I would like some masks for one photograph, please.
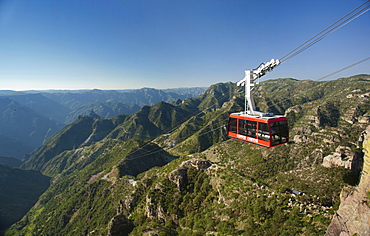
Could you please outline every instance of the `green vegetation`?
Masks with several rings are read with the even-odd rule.
[[[370,192],[369,190],[366,194],[366,198],[367,200],[365,202],[369,208],[370,206]]]
[[[15,168],[0,164],[0,187],[1,185],[0,194],[0,232],[8,227],[22,218],[25,213],[32,207],[39,197],[49,186],[49,182],[50,178],[41,174],[40,172]]]
[[[289,119],[291,140],[289,144],[269,149],[263,149],[246,143],[230,140],[226,136],[226,125],[228,113],[243,110],[243,90],[230,83],[214,85],[197,98],[193,98],[171,104],[161,102],[153,106],[145,106],[135,114],[117,116],[110,119],[97,119],[82,117],[55,135],[43,146],[34,152],[24,166],[36,168],[53,177],[52,183],[31,210],[8,230],[7,235],[52,235],[56,232],[61,235],[114,235],[117,230],[123,235],[207,235],[323,235],[339,203],[339,194],[342,187],[350,183],[348,179],[349,171],[341,167],[325,168],[321,165],[324,157],[334,152],[338,146],[348,147],[354,151],[356,139],[367,124],[359,121],[370,115],[369,96],[362,96],[370,92],[369,76],[361,75],[355,77],[324,82],[300,81],[289,79],[272,80],[261,83],[255,91],[257,105],[261,110],[278,113],[286,113]],[[214,163],[210,168],[197,169],[195,163],[201,158]],[[298,190],[304,194],[293,194],[292,190]]]
[[[164,212],[170,213],[154,226],[158,233],[166,233],[160,230],[166,225],[171,225],[174,235],[203,235],[207,232],[217,232],[222,234],[239,235],[275,235],[292,235],[296,234],[317,235],[324,234],[333,213],[333,197],[337,202],[341,187],[344,183],[338,170],[319,168],[312,174],[312,169],[308,169],[311,180],[307,178],[307,173],[303,172],[301,176],[295,172],[286,172],[295,168],[294,160],[276,156],[270,159],[264,159],[261,151],[249,145],[230,140],[228,142],[216,145],[203,154],[217,159],[218,169],[206,171],[188,171],[188,182],[181,191],[174,191],[175,185],[168,190],[168,186],[172,184],[164,177],[160,183],[160,178],[156,178],[150,186],[156,186],[154,192],[160,195],[152,198],[161,200],[155,203],[154,209],[162,208]],[[140,234],[153,227],[150,223],[153,219],[136,216],[140,219],[132,235]],[[304,192],[304,196],[292,196],[286,189],[298,189]]]

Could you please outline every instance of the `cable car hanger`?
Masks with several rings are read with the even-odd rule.
[[[289,142],[289,134],[287,118],[281,115],[275,115],[271,113],[265,113],[256,110],[254,100],[251,92],[255,84],[258,84],[258,79],[267,73],[273,70],[273,68],[280,64],[280,60],[271,59],[269,62],[263,63],[257,68],[252,70],[245,70],[245,78],[237,82],[237,86],[245,86],[245,110],[238,113],[233,113],[229,115],[228,130],[228,136],[231,138],[263,147],[268,148],[284,144]]]
[[[252,90],[254,86],[254,82],[259,83],[258,79],[264,75],[269,72],[275,67],[280,64],[280,61],[276,59],[272,59],[269,62],[265,63],[261,63],[259,67],[253,70],[245,70],[245,78],[237,82],[237,86],[245,86],[245,109],[244,113],[249,115],[258,116],[267,116],[268,114],[260,112],[261,111],[256,111],[255,104],[253,97],[251,93]]]

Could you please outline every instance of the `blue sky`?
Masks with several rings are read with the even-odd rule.
[[[42,89],[127,89],[147,87],[160,88],[192,87],[199,86],[206,87],[219,82],[236,82],[244,78],[244,69],[254,69],[262,62],[280,58],[364,2],[366,0],[313,0],[309,1],[295,0],[195,0],[109,0],[105,1],[97,0],[0,0],[0,89],[23,90]],[[370,10],[300,54],[277,67],[262,79],[276,78],[317,79],[370,56]],[[333,79],[364,73],[370,74],[370,60],[328,78]]]

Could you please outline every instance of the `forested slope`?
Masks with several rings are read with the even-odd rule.
[[[26,164],[39,169],[53,177],[53,183],[23,219],[11,227],[7,235],[49,235],[53,234],[70,235],[201,235],[209,234],[220,235],[323,235],[339,203],[339,194],[343,186],[355,184],[356,178],[349,169],[342,167],[324,168],[322,163],[325,156],[341,150],[348,160],[356,152],[359,135],[369,125],[370,109],[370,78],[368,74],[322,82],[280,79],[263,82],[255,91],[257,106],[264,111],[285,114],[289,118],[291,143],[271,149],[264,149],[248,144],[226,138],[227,114],[243,109],[243,88],[238,88],[232,83],[219,84],[212,86],[197,98],[191,98],[171,104],[161,103],[143,108],[135,114],[108,119],[86,118],[90,122],[84,135],[78,142],[59,148],[61,137],[65,135],[66,140],[77,139],[67,133],[76,128],[79,121],[53,137],[49,142],[32,156]],[[95,130],[101,130],[99,137],[92,142],[86,142]],[[53,150],[49,159],[40,157]],[[96,125],[99,123],[115,124],[108,127]],[[293,194],[292,190],[299,190],[302,195]],[[55,165],[61,167],[51,171]]]
[[[37,201],[40,195],[49,187],[50,181],[50,177],[44,176],[39,171],[23,170],[18,168],[10,167],[6,165],[0,164],[0,234],[13,223],[21,219],[25,214]]]

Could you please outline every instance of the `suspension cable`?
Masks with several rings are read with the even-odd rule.
[[[350,68],[354,66],[364,62],[370,59],[370,57],[366,58],[350,65],[343,68],[325,76],[315,80],[311,80],[314,81],[319,81],[333,75],[342,71]],[[278,101],[274,102],[274,104],[267,107],[269,108],[273,107],[273,106],[281,103],[295,97],[299,96],[301,94],[297,94],[293,96],[288,98],[281,99]],[[314,87],[312,87],[304,91],[307,92],[311,90],[316,88]]]
[[[365,13],[370,10],[370,4],[368,4],[370,0],[367,0],[367,1],[356,8],[323,30],[288,53],[279,59],[280,60],[280,64],[288,60],[302,52],[308,48],[312,46],[330,34],[334,32],[352,21]]]
[[[335,74],[347,69],[359,64],[366,61],[370,59],[370,57],[366,58],[362,60],[348,66],[334,72],[318,79],[316,81],[322,80]]]
[[[206,112],[207,110],[216,105],[217,104],[214,104],[206,108],[201,111],[198,110],[189,115],[171,127],[170,127],[163,131],[158,135],[150,140],[146,141],[143,145],[134,150],[126,156],[134,155],[133,154],[135,153],[140,150],[141,150],[148,145],[150,145],[155,138],[162,134],[169,133],[176,129],[186,122],[187,121],[194,117],[198,116],[201,114]],[[236,88],[230,91],[229,91],[217,98],[215,99],[218,101],[219,101],[233,92],[233,93],[238,92],[236,91],[240,89],[236,87]],[[162,151],[162,148],[155,148],[152,150],[161,149]],[[134,158],[130,158],[130,160],[135,159],[137,158],[135,156]],[[145,154],[148,155],[150,154]]]
[[[140,158],[151,155],[152,154],[157,153],[163,151],[164,151],[164,149],[160,147],[155,147],[152,149],[145,152],[147,153],[136,154],[138,155],[132,156],[133,154],[134,152],[131,153],[127,155],[127,157],[131,156],[133,157],[127,158],[128,161],[134,160]],[[198,137],[205,135],[211,132],[213,132],[218,129],[226,127],[226,124],[225,124],[212,128],[209,131],[199,134]],[[145,147],[143,146],[135,150],[136,151],[141,150]],[[149,143],[151,143],[150,141]]]

